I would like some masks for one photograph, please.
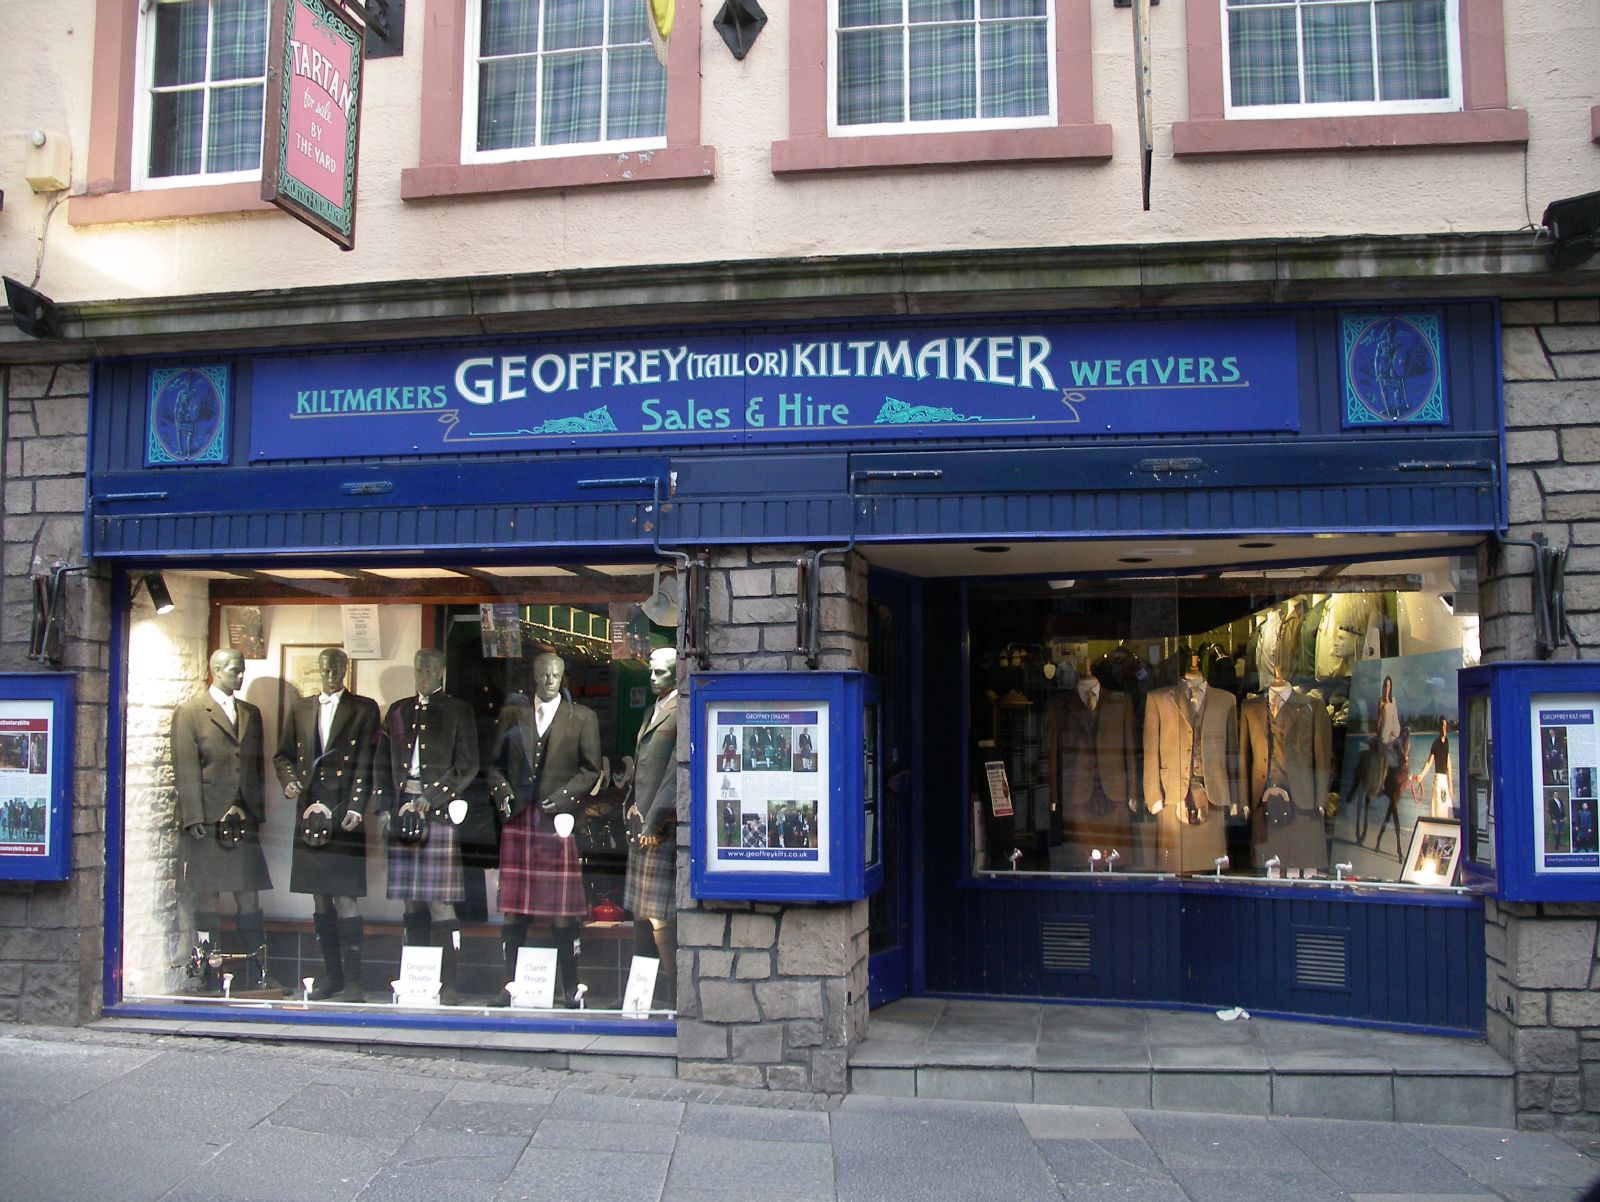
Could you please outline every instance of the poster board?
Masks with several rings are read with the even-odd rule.
[[[852,900],[870,893],[869,878],[881,879],[877,806],[880,798],[877,683],[860,673],[799,672],[698,674],[690,684],[695,736],[690,751],[694,785],[693,890],[696,897],[771,900]]]
[[[43,673],[0,673],[0,880],[66,880],[71,873],[70,801],[75,692],[75,677],[69,674]]]

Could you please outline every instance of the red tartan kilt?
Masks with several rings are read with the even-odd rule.
[[[554,918],[586,917],[588,910],[583,887],[579,854],[575,838],[562,839],[554,833],[553,820],[534,805],[503,826],[500,839],[500,870],[498,906],[500,912]]]

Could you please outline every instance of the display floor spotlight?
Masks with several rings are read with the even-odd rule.
[[[148,573],[142,579],[156,613],[162,616],[175,610],[175,603],[160,573]]]
[[[1542,225],[1553,241],[1546,253],[1551,267],[1568,268],[1582,264],[1594,255],[1597,249],[1596,239],[1600,232],[1600,191],[1552,202],[1546,207],[1541,220]]]

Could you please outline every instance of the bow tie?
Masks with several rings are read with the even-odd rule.
[[[329,695],[323,694],[318,696],[320,704],[325,707],[336,705],[339,698],[338,694]]]

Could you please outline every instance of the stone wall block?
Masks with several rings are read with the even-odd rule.
[[[725,950],[705,950],[698,952],[700,978],[725,978],[732,975],[734,960],[734,952]]]
[[[780,1019],[820,1019],[823,1013],[822,985],[819,981],[774,980],[755,983],[754,990],[764,1016],[769,1020]]]
[[[1545,428],[1588,425],[1595,421],[1593,385],[1575,380],[1507,382],[1504,389],[1507,429],[1533,427]]]
[[[710,573],[708,592],[708,614],[714,630],[719,625],[726,624],[730,619],[731,594],[726,572],[714,570]]]
[[[1526,1072],[1570,1073],[1579,1071],[1581,1064],[1576,1031],[1545,1028],[1519,1030],[1514,1037],[1512,1061],[1519,1074]]]
[[[1552,1079],[1550,1097],[1548,1107],[1554,1114],[1570,1114],[1583,1110],[1583,1094],[1581,1077],[1576,1074],[1559,1076]]]
[[[1509,381],[1542,380],[1553,379],[1555,374],[1547,357],[1537,330],[1527,327],[1513,327],[1502,330],[1502,362],[1504,378]]]
[[[1575,298],[1573,299],[1559,299],[1556,303],[1556,320],[1564,324],[1579,324],[1600,322],[1600,299],[1588,298]]]
[[[726,1060],[729,1055],[729,1028],[700,1021],[685,1021],[680,1019],[677,1025],[677,1050],[680,1058],[698,1060]]]
[[[1549,1106],[1552,1089],[1552,1077],[1541,1074],[1523,1074],[1516,1077],[1515,1088],[1516,1105],[1519,1110],[1546,1110]]]
[[[1558,379],[1593,379],[1600,376],[1600,353],[1571,354],[1553,355],[1552,360]]]
[[[771,569],[763,567],[731,568],[728,573],[731,598],[771,597],[774,593]]]
[[[808,1073],[802,1065],[773,1065],[766,1070],[766,1079],[769,1089],[796,1092],[805,1091],[808,1087]]]
[[[765,951],[741,952],[738,957],[735,975],[739,980],[765,980],[772,976],[772,957]]]
[[[797,1019],[787,1023],[787,1043],[792,1050],[820,1046],[823,1042],[822,1022],[812,1019]]]
[[[700,987],[701,1017],[707,1022],[724,1023],[752,1023],[761,1020],[751,984],[727,981],[702,980]]]
[[[1510,929],[1508,959],[1514,985],[1524,988],[1547,989],[1586,989],[1595,947],[1596,924],[1593,919],[1548,919],[1535,922],[1520,922]]]
[[[5,393],[9,399],[40,398],[46,395],[55,370],[52,365],[17,365],[10,369]]]
[[[57,366],[49,389],[49,397],[65,397],[74,396],[86,398],[89,391],[90,375],[88,365],[79,363],[65,363]]]
[[[773,1024],[733,1028],[731,1033],[732,1059],[741,1064],[775,1064],[783,1060],[784,1030],[782,1025]]]
[[[1560,442],[1561,456],[1570,464],[1600,462],[1600,426],[1570,427],[1560,431]],[[1595,541],[1591,533],[1575,531],[1574,537],[1591,544]]]
[[[776,940],[777,922],[773,916],[752,913],[737,915],[732,918],[730,924],[729,946],[735,948],[747,948],[770,949]]]
[[[819,976],[842,975],[849,967],[846,957],[851,931],[848,922],[849,908],[837,906],[819,906],[795,909],[784,916],[778,937],[778,972],[786,976]]]
[[[689,910],[678,915],[678,938],[681,945],[691,947],[723,947],[728,925],[728,916],[719,913]]]
[[[737,624],[767,625],[787,622],[792,625],[795,619],[795,601],[791,598],[764,597],[734,598],[732,602],[731,621]]]
[[[1556,321],[1555,301],[1549,300],[1520,300],[1507,302],[1502,306],[1501,315],[1502,324],[1506,326],[1523,325],[1542,325],[1551,324]]]
[[[1554,991],[1549,994],[1549,1022],[1557,1027],[1600,1027],[1600,995],[1586,989],[1579,991]]]
[[[844,1093],[848,1086],[848,1057],[845,1049],[828,1048],[815,1052],[811,1059],[811,1086],[814,1091],[822,1093]]]
[[[1508,501],[1510,520],[1514,523],[1538,523],[1545,520],[1544,495],[1534,474],[1530,471],[1513,469],[1509,472],[1508,487]]]
[[[709,638],[709,649],[713,655],[739,655],[759,651],[761,647],[761,634],[762,628],[753,626],[713,625]]]
[[[23,442],[22,475],[33,477],[75,476],[82,478],[85,470],[86,456],[86,441],[77,437],[63,437],[51,438],[39,437]]]
[[[1555,325],[1541,330],[1540,335],[1544,344],[1552,354],[1558,354],[1589,351],[1600,351],[1600,324],[1583,325]]]
[[[764,1084],[763,1072],[759,1067],[752,1065],[740,1065],[728,1063],[680,1060],[678,1066],[678,1076],[682,1079],[698,1081],[714,1084],[748,1088],[761,1088]]]
[[[1562,457],[1562,444],[1555,430],[1521,430],[1508,434],[1506,450],[1508,465],[1553,463]]]
[[[75,397],[63,397],[37,403],[32,412],[38,435],[44,437],[72,437],[83,438],[87,436],[89,423],[88,419],[89,407],[87,398]]]

